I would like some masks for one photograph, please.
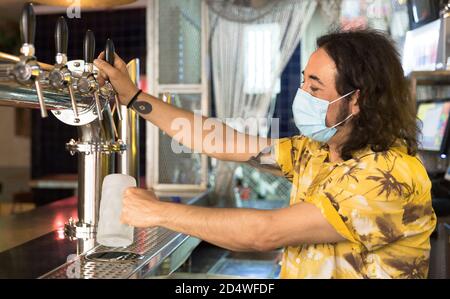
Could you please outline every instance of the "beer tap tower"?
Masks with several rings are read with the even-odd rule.
[[[91,30],[87,30],[84,41],[84,60],[68,60],[67,53],[69,32],[64,16],[57,20],[55,32],[55,42],[56,50],[55,65],[51,66],[38,62],[35,56],[34,40],[36,22],[32,4],[26,4],[23,9],[20,26],[23,44],[20,58],[0,52],[0,60],[5,62],[0,65],[0,105],[19,107],[40,108],[42,118],[48,116],[47,110],[50,110],[57,119],[64,123],[78,128],[78,138],[71,139],[66,145],[66,149],[73,155],[78,154],[78,219],[69,219],[65,226],[66,235],[70,238],[84,240],[92,239],[96,230],[100,201],[101,185],[106,175],[117,172],[133,175],[138,179],[137,169],[138,151],[133,151],[132,156],[127,152],[127,140],[136,143],[139,138],[126,133],[131,132],[137,133],[137,128],[130,128],[130,124],[137,127],[137,118],[130,122],[130,114],[119,104],[115,91],[109,82],[102,86],[97,82],[98,70],[93,64],[95,52],[95,37]],[[114,63],[114,45],[109,39],[105,50],[108,63]],[[118,119],[116,124],[111,111],[110,103],[114,104]],[[138,61],[132,61],[130,69],[136,71]],[[137,79],[138,73],[130,73],[132,78]],[[120,165],[114,165],[118,157]],[[121,116],[126,111],[126,117]],[[136,148],[135,144],[131,148]]]
[[[31,4],[26,4],[22,13],[21,26],[23,44],[20,57],[0,52],[0,105],[7,106],[40,109],[42,117],[47,117],[48,110],[60,121],[68,125],[78,127],[78,137],[70,140],[66,145],[66,149],[72,154],[78,156],[78,219],[69,219],[64,228],[68,240],[76,241],[77,255],[58,267],[44,274],[39,278],[132,278],[149,277],[160,271],[174,271],[190,254],[200,241],[195,238],[160,227],[142,228],[135,228],[135,243],[125,248],[107,248],[95,243],[96,226],[98,222],[101,191],[101,185],[105,176],[112,173],[123,173],[135,177],[139,185],[139,133],[137,113],[120,104],[112,85],[108,81],[101,87],[97,81],[98,71],[93,64],[95,52],[95,41],[94,32],[87,30],[84,41],[84,59],[68,60],[67,53],[69,31],[64,17],[57,20],[55,34],[56,53],[54,66],[39,62],[34,55],[35,16]],[[139,60],[135,59],[127,64],[129,76],[135,83],[139,82]],[[105,59],[109,64],[114,64],[115,53],[113,41],[108,38],[105,49]],[[207,201],[207,193],[189,199],[189,205]],[[39,259],[47,253],[29,255]]]

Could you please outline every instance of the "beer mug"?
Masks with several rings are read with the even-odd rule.
[[[128,175],[120,174],[110,174],[105,177],[103,181],[99,215],[99,219],[97,231],[97,242],[102,245],[110,247],[125,247],[131,245],[133,242],[134,227],[121,223],[120,219],[122,208],[123,195],[125,190],[130,187],[136,187],[136,182],[135,178]]]

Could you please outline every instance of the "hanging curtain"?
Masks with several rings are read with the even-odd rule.
[[[341,14],[341,9],[343,0],[317,0],[323,20],[327,26],[328,27],[335,27],[339,26],[339,22]]]
[[[207,1],[209,9],[210,44],[213,85],[213,89],[217,117],[223,120],[254,117],[259,118],[272,118],[274,102],[274,94],[277,90],[280,76],[304,33],[317,5],[316,0],[277,0],[267,1],[261,0],[242,1],[211,0]],[[218,161],[215,170],[215,192],[217,197],[225,201],[224,206],[233,206],[233,176],[236,165],[228,162]],[[236,122],[231,121],[230,125],[239,131],[245,130]],[[267,136],[268,128],[263,128],[257,133],[263,136]]]
[[[317,38],[325,34],[333,28],[337,27],[339,23],[340,14],[340,10],[341,0],[333,1],[335,0],[318,0],[318,8],[315,12],[310,22],[308,23],[306,31],[308,33],[302,38],[301,49],[301,66],[302,70],[305,69],[307,63],[311,55],[317,48],[316,42]]]

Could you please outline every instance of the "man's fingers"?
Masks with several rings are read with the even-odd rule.
[[[100,87],[104,86],[105,84],[105,80],[109,79],[104,77],[107,77],[101,72],[99,72],[99,75],[97,77],[97,82],[99,83]]]
[[[117,71],[117,69],[116,69],[105,61],[100,59],[95,59],[94,61],[94,65],[100,69],[100,71],[107,75],[109,78],[113,78],[115,74]]]
[[[114,53],[114,67],[120,70],[121,72],[129,74],[128,73],[126,64],[117,53]],[[99,59],[106,62],[105,59],[105,51],[102,51],[99,55],[97,59]],[[94,63],[95,65],[95,60]]]
[[[137,194],[138,190],[138,188],[134,187],[130,187],[126,189],[125,188],[124,195],[125,196],[124,200],[128,198],[126,197],[130,197]]]
[[[99,54],[98,59],[100,59],[104,60],[105,58],[105,52],[103,51]]]
[[[114,53],[115,55],[114,63],[115,67],[121,69],[125,69],[126,71],[126,64],[117,53]]]

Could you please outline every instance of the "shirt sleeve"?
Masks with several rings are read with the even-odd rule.
[[[425,233],[432,229],[433,215],[430,190],[431,186],[428,179],[419,177],[420,169],[412,173],[405,171],[405,162],[395,161],[385,166],[379,164],[362,169],[350,176],[350,172],[344,172],[337,178],[337,183],[313,194],[308,200],[317,206],[332,226],[347,240],[361,244],[369,251],[373,251],[407,237]]]
[[[293,137],[277,139],[274,144],[274,151],[275,159],[283,174],[291,183],[293,181],[295,165],[299,159],[299,155],[303,150],[305,142],[305,137],[301,136],[297,136]]]
[[[363,245],[368,251],[372,251],[394,242],[404,237],[405,228],[402,222],[404,211],[404,200],[399,196],[392,197],[388,200],[368,194],[364,195],[342,190],[333,187],[331,190],[319,193],[315,198],[313,202],[320,209],[327,220],[336,230],[340,234],[349,241]]]

